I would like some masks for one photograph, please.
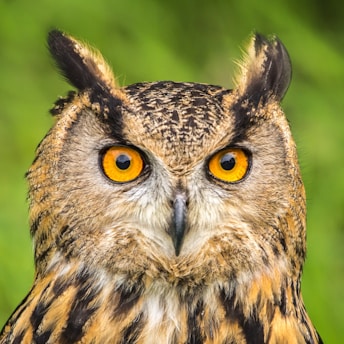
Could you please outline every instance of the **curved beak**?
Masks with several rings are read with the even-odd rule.
[[[176,257],[180,254],[180,252],[186,232],[186,225],[187,205],[186,207],[187,198],[184,192],[180,192],[176,194],[173,204],[173,214],[171,223],[167,232],[171,236],[175,250]]]

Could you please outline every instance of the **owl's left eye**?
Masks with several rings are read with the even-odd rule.
[[[211,175],[217,179],[230,183],[237,182],[244,178],[249,168],[249,159],[248,154],[245,150],[238,148],[226,148],[214,154],[210,159],[208,163],[208,168]]]
[[[110,179],[115,182],[122,183],[129,182],[135,179],[140,175],[143,170],[144,166],[144,161],[141,155],[138,151],[133,148],[125,146],[112,146],[107,149],[103,154],[101,162],[102,168],[106,176]]]

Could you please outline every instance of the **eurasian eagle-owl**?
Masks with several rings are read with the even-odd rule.
[[[233,90],[205,84],[164,81],[140,83],[124,87],[117,86],[111,70],[100,55],[72,37],[55,30],[50,32],[48,42],[51,53],[63,74],[77,90],[58,100],[52,111],[56,123],[38,146],[35,159],[28,173],[31,234],[34,242],[36,275],[32,289],[4,327],[0,339],[0,343],[144,343],[148,344],[211,343],[316,343],[322,342],[306,313],[300,291],[300,279],[305,256],[305,195],[294,142],[280,103],[289,85],[291,73],[290,59],[282,43],[276,38],[267,39],[258,34],[254,35]]]

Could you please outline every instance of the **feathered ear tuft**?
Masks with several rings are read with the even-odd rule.
[[[243,63],[240,63],[241,71],[236,79],[237,89],[241,97],[245,98],[257,106],[260,102],[264,103],[271,97],[278,101],[283,98],[288,88],[291,78],[291,64],[289,56],[285,47],[277,37],[272,37],[268,39],[259,34],[254,34],[252,38]]]
[[[110,68],[99,52],[94,51],[86,45],[67,35],[57,30],[52,30],[48,36],[48,45],[50,52],[62,73],[70,83],[78,89],[82,90],[99,85],[110,90],[116,88],[113,74]]]

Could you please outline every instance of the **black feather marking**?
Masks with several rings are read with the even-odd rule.
[[[30,317],[30,322],[34,330],[36,330],[42,322],[43,318],[48,311],[50,307],[53,300],[49,300],[51,301],[44,302],[42,301],[38,302],[32,313]],[[45,295],[49,292],[51,283],[48,283],[41,294],[41,299],[44,299]]]
[[[291,78],[292,71],[290,58],[288,53],[286,49],[282,43],[278,38],[274,38],[270,43],[271,57],[269,62],[269,58],[265,64],[266,68],[266,80],[267,88],[271,89],[272,93],[277,99],[281,100],[285,94],[289,86]]]
[[[282,316],[286,316],[287,310],[286,290],[282,284],[281,288],[281,292],[280,290],[281,295],[280,302],[279,306],[281,313]]]
[[[244,319],[243,311],[239,308],[238,304],[235,304],[235,295],[233,294],[232,296],[228,296],[223,292],[221,293],[222,299],[222,300],[226,313],[227,318],[234,322],[237,320],[242,323]]]
[[[122,112],[125,108],[125,106],[122,101],[122,100],[114,96],[102,88],[97,86],[92,91],[90,94],[90,101],[93,105],[97,105],[99,109],[98,115],[106,126],[105,130],[107,129],[109,137],[114,139],[121,143],[126,144],[125,138],[123,136],[123,119]]]
[[[142,281],[139,277],[134,285],[129,287],[130,286],[125,286],[123,285],[119,287],[116,287],[115,292],[115,293],[119,293],[119,301],[114,312],[114,316],[116,317],[118,316],[127,314],[135,305],[138,301],[142,293],[143,289],[143,285]]]
[[[56,244],[59,248],[60,250],[64,252],[65,259],[69,260],[75,253],[74,252],[74,245],[75,237],[72,235],[74,230],[74,227],[67,225],[63,227],[62,227],[58,237],[56,237]]]
[[[255,317],[252,314],[252,316],[245,321],[244,321],[242,325],[243,329],[243,332],[247,343],[254,344],[264,344],[264,331],[262,323]]]
[[[49,254],[50,253],[51,253],[52,246],[48,246],[48,248],[43,251],[39,251],[39,255],[37,249],[36,251],[35,262],[35,266],[40,266],[41,263],[45,261]]]
[[[233,91],[232,89],[222,89],[218,91],[214,96],[218,101],[220,104],[223,103],[223,100],[230,95]]]
[[[61,335],[61,343],[69,343],[69,344],[78,342],[84,335],[83,328],[86,322],[95,311],[95,308],[88,308],[83,305],[83,303],[78,302],[73,305],[74,307],[70,314],[66,327]]]
[[[33,338],[33,342],[36,344],[46,344],[49,339],[51,335],[52,331],[50,328],[49,330],[47,330],[42,333],[38,334],[35,332],[34,331]]]
[[[239,144],[243,141],[247,139],[247,133],[256,123],[257,119],[251,114],[251,109],[247,107],[240,101],[232,106],[231,110],[234,115],[234,135],[231,140],[231,145]]]
[[[188,329],[188,338],[186,343],[189,344],[194,344],[203,343],[204,339],[204,337],[202,334],[200,326],[200,318],[204,309],[203,303],[202,302],[198,302],[193,312],[189,312],[187,321]]]
[[[85,324],[96,311],[98,307],[94,305],[90,305],[96,296],[96,290],[93,289],[89,274],[83,271],[78,277],[75,283],[80,286],[74,300],[68,317],[67,324],[64,330],[61,335],[60,339],[61,343],[69,343],[69,344],[77,342],[83,337],[84,333],[83,329]]]
[[[291,64],[288,52],[280,40],[276,37],[268,39],[258,33],[254,37],[254,47],[257,58],[261,59],[261,66],[258,65],[254,68],[260,68],[260,73],[256,73],[247,83],[244,98],[248,99],[253,106],[257,107],[260,102],[264,105],[268,99],[272,96],[279,101],[283,98],[289,86],[291,78]],[[258,56],[262,55],[263,54],[264,58]],[[250,63],[255,63],[254,61],[250,61]]]
[[[21,344],[25,334],[25,331],[21,331],[14,339],[13,337],[13,341],[10,343],[15,344]],[[0,336],[1,338],[1,334]]]
[[[53,286],[53,290],[55,297],[56,298],[57,298],[63,294],[73,283],[74,282],[70,279],[66,281],[66,280],[63,276],[58,278],[57,278]]]
[[[49,309],[51,302],[46,303],[42,302],[38,302],[32,314],[31,313],[30,322],[35,332],[43,320],[43,318]]]
[[[40,224],[44,218],[45,219],[48,215],[49,217],[49,211],[47,210],[42,210],[44,211],[39,212],[37,216],[35,217],[34,221],[32,221],[30,228],[31,232],[31,235],[34,235],[38,228],[39,228]]]
[[[123,330],[123,335],[120,344],[133,344],[137,343],[138,338],[142,330],[143,326],[143,317],[142,313],[139,313],[137,317],[130,323],[130,325]]]
[[[50,111],[50,113],[54,116],[61,114],[65,108],[67,104],[69,104],[74,99],[77,94],[75,91],[69,91],[66,97],[62,97],[58,99],[55,103],[53,108]]]
[[[95,71],[97,68],[94,61],[84,56],[81,56],[77,49],[76,42],[60,31],[56,30],[52,30],[48,36],[48,44],[49,50],[62,74],[73,86],[80,90],[84,90],[88,88],[92,88],[98,84],[103,84],[102,80],[97,77]]]
[[[227,295],[223,289],[220,294],[221,300],[223,304],[226,314],[226,316],[231,323],[237,323],[242,329],[247,343],[258,344],[264,344],[264,337],[263,324],[259,320],[255,311],[249,318],[245,318],[242,308],[239,303],[235,302],[235,295]]]

